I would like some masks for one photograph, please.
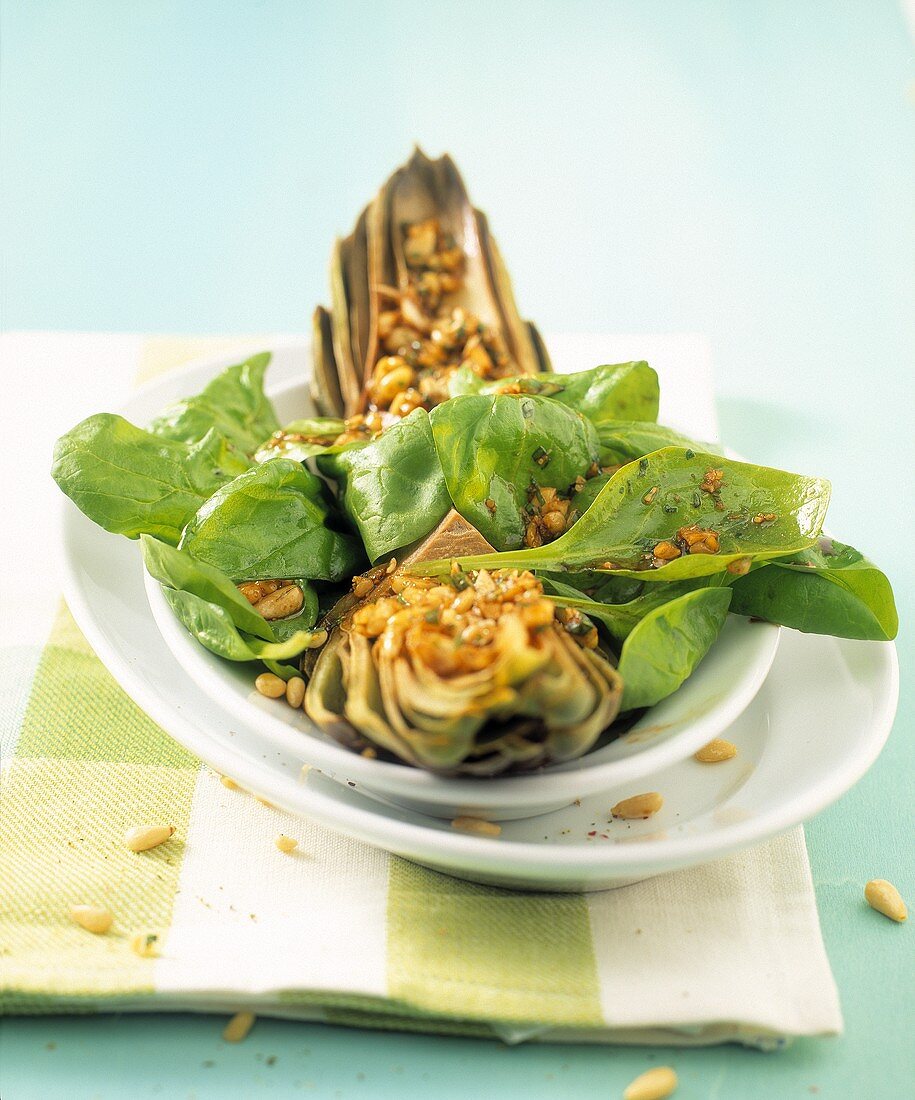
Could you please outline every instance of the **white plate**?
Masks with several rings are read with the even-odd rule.
[[[343,782],[357,781],[369,793],[414,810],[450,819],[462,813],[502,820],[547,813],[576,799],[646,775],[686,757],[724,730],[747,706],[767,676],[778,646],[779,628],[732,616],[701,666],[677,692],[650,710],[624,735],[579,759],[525,775],[491,779],[443,778],[404,764],[361,758],[322,733],[302,711],[292,711],[285,703],[266,699],[254,692],[252,668],[223,660],[200,646],[177,620],[151,577],[146,588],[153,614],[165,640],[181,666],[207,695],[227,710],[236,721],[258,728],[275,747]],[[267,387],[283,423],[312,412],[306,385],[308,344],[274,347]],[[132,399],[123,411],[129,419],[143,423],[175,397],[201,388],[211,377],[239,358],[231,353],[203,361],[178,377],[168,376]]]
[[[716,766],[684,760],[637,784],[617,787],[545,816],[506,823],[498,840],[463,834],[437,819],[381,804],[312,771],[302,780],[298,757],[277,749],[261,732],[237,721],[194,685],[166,646],[148,611],[135,545],[104,533],[68,504],[64,518],[67,599],[75,617],[100,658],[133,699],[182,744],[220,771],[276,805],[367,843],[459,877],[516,889],[593,890],[616,886],[719,857],[754,844],[814,815],[841,795],[867,770],[884,744],[896,710],[898,671],[893,643],[853,642],[783,632],[783,643],[765,685],[726,735],[740,747],[736,759]],[[666,800],[662,811],[648,822],[608,822],[608,809],[617,799],[647,789],[659,790]]]

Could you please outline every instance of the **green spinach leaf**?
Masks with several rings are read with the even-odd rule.
[[[588,479],[580,490],[572,496],[572,505],[580,517],[594,502],[612,476],[608,473],[600,473]]]
[[[311,645],[315,632],[301,629],[282,642],[269,642],[240,631],[227,610],[192,593],[163,586],[163,594],[178,619],[203,646],[219,656],[234,661],[249,661],[258,660],[285,661],[301,653]]]
[[[245,453],[250,454],[279,427],[275,412],[263,389],[264,374],[271,358],[270,352],[264,352],[225,370],[208,384],[200,394],[181,400],[167,409],[151,423],[153,434],[188,443],[197,442],[213,427]]]
[[[718,636],[726,619],[732,593],[729,587],[715,587],[697,590],[662,604],[644,617],[631,631],[622,646],[618,669],[624,685],[621,710],[628,710],[652,706],[673,693],[694,671]]]
[[[676,446],[706,453],[720,454],[721,450],[715,445],[697,442],[668,427],[651,422],[612,420],[605,420],[597,425],[598,436],[601,444],[601,465],[607,465],[627,463],[668,446]]]
[[[447,489],[455,508],[496,548],[510,549],[522,546],[526,522],[522,512],[532,500],[536,504],[538,490],[549,486],[564,491],[596,461],[598,453],[596,431],[585,417],[562,404],[539,397],[499,395],[465,395],[441,403],[430,414],[432,433]]]
[[[744,568],[750,563],[795,554],[811,546],[820,533],[829,499],[829,482],[679,448],[665,448],[625,466],[612,477],[580,520],[557,540],[540,547],[458,559],[464,568],[520,568],[566,571],[597,568],[648,582],[671,582]],[[684,553],[659,568],[646,568],[658,543],[678,538],[678,532],[689,527],[714,532],[720,542],[717,553]],[[450,569],[450,562],[422,563],[422,572],[440,574]],[[707,491],[702,486],[718,483],[716,491]],[[709,483],[710,472],[721,476]]]
[[[118,415],[100,413],[87,418],[58,440],[55,446],[52,475],[59,486],[88,517],[104,529],[134,538],[145,532],[172,544],[177,542],[186,523],[218,487],[249,468],[251,463],[215,430],[208,430],[198,442],[190,444],[165,439],[140,429]]]
[[[212,564],[235,581],[273,579],[337,580],[353,575],[364,562],[358,540],[329,526],[330,511],[320,479],[294,460],[274,459],[251,469],[217,491],[198,511],[188,524],[179,545],[199,560]]]
[[[341,419],[325,417],[315,417],[292,421],[259,445],[254,457],[258,463],[281,457],[303,462],[311,457],[340,449],[334,445],[334,440],[345,431],[345,423]]]
[[[620,364],[603,365],[584,371],[566,374],[546,373],[487,381],[481,379],[468,368],[460,368],[449,381],[449,392],[453,396],[471,393],[504,393],[509,387],[521,393],[548,398],[568,406],[596,423],[608,420],[654,421],[657,417],[659,398],[658,378],[655,372],[644,360]]]
[[[338,483],[340,505],[359,532],[369,558],[374,562],[399,550],[428,534],[451,508],[451,500],[435,447],[428,413],[423,409],[417,409],[384,431],[382,435],[367,444],[350,446],[318,459],[318,469]]]
[[[269,622],[254,608],[225,574],[211,565],[196,559],[187,553],[143,534],[141,541],[145,565],[148,572],[164,586],[180,591],[187,591],[226,610],[239,629],[267,641],[282,641],[298,631],[312,627],[318,615],[318,597],[313,588],[304,580],[295,581],[304,593],[303,606],[299,613],[286,619]]]
[[[898,618],[891,586],[885,575],[856,549],[828,538],[821,538],[817,545],[795,556],[774,561],[766,568],[757,569],[734,581],[732,609],[735,613],[760,618],[806,632],[867,640],[892,640],[898,631]]]
[[[602,624],[616,643],[621,644],[644,618],[659,608],[685,595],[703,588],[720,587],[727,584],[727,573],[706,576],[665,585],[643,585],[640,594],[619,603],[604,602],[590,598],[578,589],[558,579],[555,575],[542,577],[545,589],[557,605],[576,608]]]

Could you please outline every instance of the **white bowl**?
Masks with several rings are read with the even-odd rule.
[[[779,627],[732,616],[701,666],[677,692],[650,710],[624,735],[578,760],[524,775],[489,778],[444,778],[406,765],[362,758],[329,739],[301,711],[293,712],[284,702],[265,699],[253,690],[253,669],[222,660],[200,646],[174,617],[157,583],[147,576],[147,593],[154,618],[168,647],[198,686],[238,721],[258,729],[270,743],[340,782],[354,784],[373,796],[433,816],[449,818],[463,814],[503,821],[546,813],[588,795],[636,779],[684,759],[721,732],[746,708],[766,678],[778,647]],[[274,347],[268,389],[283,423],[306,414],[312,409],[307,390],[307,344],[287,343]],[[175,376],[168,376],[132,399],[126,415],[143,420],[175,397]],[[179,392],[190,391],[239,358],[231,354],[204,361],[180,377]]]
[[[366,793],[425,814],[449,818],[468,814],[502,821],[550,812],[575,800],[646,775],[685,758],[726,729],[750,703],[767,676],[778,646],[779,628],[730,616],[719,638],[697,670],[679,690],[652,708],[624,735],[574,761],[545,767],[529,774],[490,778],[444,777],[405,764],[365,758],[351,752],[323,733],[302,710],[292,710],[284,701],[267,699],[253,689],[255,667],[226,661],[202,647],[175,617],[157,582],[144,573],[148,603],[164,641],[188,676],[232,717],[261,732],[271,744],[341,782],[358,785]]]

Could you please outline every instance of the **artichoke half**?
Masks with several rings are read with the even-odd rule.
[[[419,406],[429,409],[448,397],[447,380],[458,367],[466,365],[486,379],[550,370],[546,349],[534,326],[520,318],[506,268],[483,214],[472,206],[459,173],[449,155],[433,160],[417,149],[407,164],[396,170],[358,219],[351,235],[336,242],[331,259],[331,311],[318,306],[314,318],[313,398],[322,414],[349,417],[351,438],[368,437]]]
[[[618,714],[623,685],[610,656],[597,647],[597,631],[574,610],[556,608],[532,573],[513,570],[456,572],[444,581],[380,567],[354,581],[354,589],[329,616],[330,640],[313,661],[304,709],[324,731],[355,751],[385,752],[407,763],[445,774],[493,775],[576,758],[589,750]],[[478,552],[489,544],[454,511],[403,564],[409,565],[436,557]]]

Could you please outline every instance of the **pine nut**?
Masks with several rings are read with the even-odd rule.
[[[158,944],[159,936],[154,933],[137,933],[131,937],[130,944],[131,949],[139,956],[149,958],[158,956]]]
[[[285,618],[298,612],[304,604],[304,595],[302,589],[296,585],[286,585],[258,601],[255,608],[266,620],[271,621]]]
[[[238,783],[228,776],[222,775],[220,779],[221,784],[229,790],[238,791],[242,789]]]
[[[286,691],[286,683],[282,678],[270,672],[266,672],[257,676],[255,683],[256,690],[261,694],[269,698],[277,699],[284,695]]]
[[[670,1067],[664,1066],[653,1068],[638,1076],[628,1085],[623,1094],[623,1100],[663,1100],[671,1095],[676,1090],[678,1083],[677,1073]]]
[[[72,920],[88,931],[94,934],[104,934],[109,930],[113,922],[113,915],[108,909],[87,905],[74,905],[69,907],[69,915]]]
[[[223,1031],[222,1036],[223,1040],[229,1042],[239,1042],[245,1039],[255,1021],[255,1015],[249,1012],[239,1012],[230,1019]]]
[[[867,903],[874,909],[895,922],[904,922],[907,918],[907,907],[896,887],[886,880],[877,879],[870,881],[866,884],[864,892]]]
[[[451,821],[452,827],[458,830],[482,836],[497,837],[501,834],[502,828],[496,823],[469,816],[460,816]]]
[[[694,754],[694,759],[703,763],[710,763],[719,762],[731,759],[737,755],[738,749],[732,742],[721,738],[715,738]]]
[[[287,701],[292,708],[299,708],[302,704],[305,694],[306,686],[303,678],[296,676],[290,679],[286,684],[285,692]]]
[[[283,834],[279,834],[275,840],[275,845],[278,850],[286,854],[292,853],[298,847],[298,842],[294,839]]]
[[[611,810],[611,816],[623,819],[646,819],[659,811],[663,805],[663,797],[657,792],[647,792],[619,801]]]
[[[270,809],[275,810],[279,808],[274,804],[268,800],[260,796],[255,795],[255,800],[262,805]]]
[[[362,576],[358,576],[353,579],[352,584],[353,595],[357,598],[360,599],[368,595],[375,586],[375,582],[370,578]]]
[[[132,828],[125,833],[124,842],[130,850],[137,853],[151,849],[168,840],[176,831],[174,826],[158,825],[146,825]]]

